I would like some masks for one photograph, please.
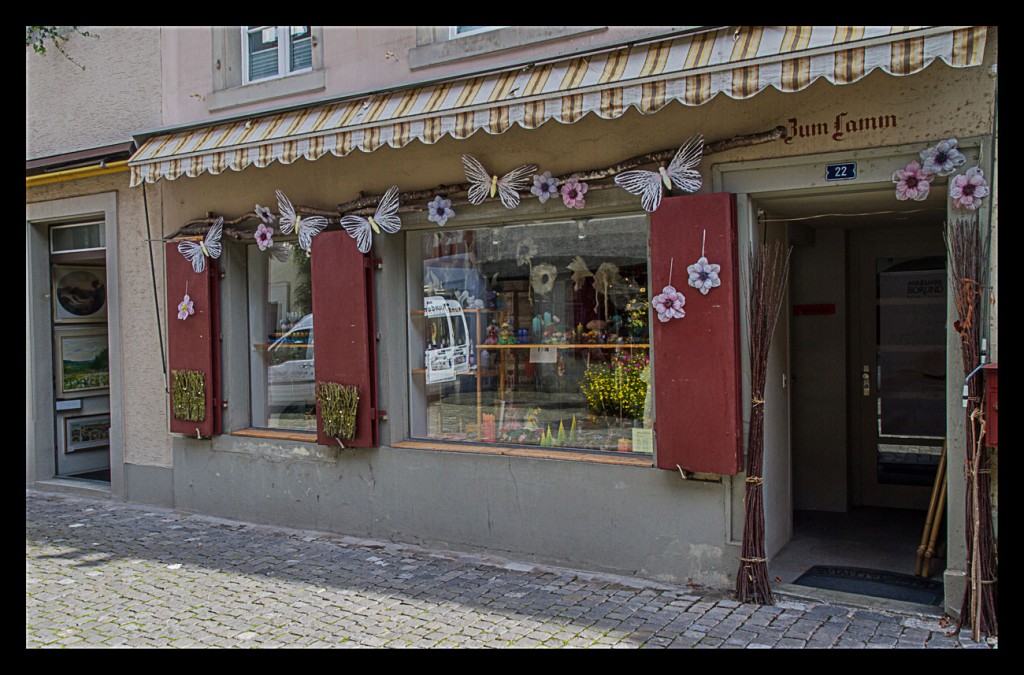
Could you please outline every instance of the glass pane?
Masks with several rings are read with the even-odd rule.
[[[253,426],[261,427],[312,430],[316,429],[315,404],[314,341],[312,317],[310,274],[310,258],[290,245],[279,246],[279,250],[291,253],[284,262],[254,246],[249,247],[250,265],[250,322],[254,356],[251,377]]]
[[[547,446],[606,451],[631,451],[633,428],[650,428],[652,402],[649,392],[647,218],[632,216],[591,220],[583,230],[573,221],[409,234],[413,249],[422,253],[422,265],[409,271],[423,287],[412,300],[410,329],[413,364],[413,435],[419,438],[516,445]]]
[[[932,485],[946,426],[945,332],[947,283],[944,259],[930,257],[900,260],[882,259],[877,262],[878,325],[877,330],[877,409],[879,441],[877,459],[878,480],[881,484]]]
[[[249,63],[249,80],[255,80],[278,75],[278,48],[277,33],[275,27],[250,27],[248,35]]]
[[[499,29],[505,26],[455,26],[455,34],[460,35]]]
[[[311,68],[312,60],[312,42],[309,26],[290,26],[290,72]]]
[[[105,245],[105,233],[104,222],[60,226],[54,226],[50,228],[51,242],[51,252],[55,253],[103,249]]]
[[[877,385],[880,399],[879,432],[881,436],[942,437],[945,432],[945,356],[946,274],[944,266],[934,270],[935,265],[944,263],[930,259],[913,259],[892,265],[878,274],[878,374]],[[934,269],[920,269],[931,264]]]

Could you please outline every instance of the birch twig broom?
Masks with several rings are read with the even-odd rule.
[[[982,247],[977,219],[964,219],[947,226],[946,237],[952,276],[950,284],[958,318],[953,327],[960,336],[963,367],[967,388],[966,423],[965,488],[966,585],[957,627],[971,626],[973,640],[978,641],[983,633],[990,636],[997,636],[996,595],[997,565],[993,530],[988,453],[984,443],[984,420],[981,393],[980,372],[974,372],[981,364],[980,335],[981,309],[985,277],[984,263],[987,257]]]
[[[751,412],[749,424],[744,512],[745,518],[740,566],[737,575],[737,594],[740,601],[761,604],[774,604],[774,597],[769,583],[765,553],[765,534],[763,496],[764,400],[765,384],[770,345],[783,299],[788,275],[788,268],[791,249],[785,249],[780,242],[752,247],[749,260],[748,301],[749,350],[751,371]]]

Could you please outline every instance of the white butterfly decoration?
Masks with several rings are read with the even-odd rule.
[[[373,216],[367,218],[355,215],[344,216],[341,220],[341,224],[356,242],[358,250],[362,253],[368,253],[372,244],[372,231],[379,234],[382,230],[390,235],[398,232],[401,227],[401,220],[397,214],[399,207],[399,194],[397,186],[392,186],[382,197]]]
[[[222,250],[221,239],[223,231],[223,217],[218,217],[208,230],[204,238],[199,241],[183,241],[178,244],[178,249],[191,264],[196,273],[201,273],[206,270],[206,257],[215,259],[220,257]]]
[[[328,224],[328,218],[321,216],[311,216],[303,217],[296,214],[294,206],[287,196],[280,190],[275,190],[278,199],[280,231],[286,235],[291,234],[293,230],[297,232],[299,247],[309,253],[313,237],[321,232]]]
[[[462,155],[466,176],[471,185],[468,191],[468,200],[474,205],[480,205],[489,195],[492,199],[496,193],[502,204],[508,209],[514,209],[519,205],[520,201],[519,191],[525,190],[532,180],[532,176],[539,168],[535,165],[527,165],[521,166],[507,173],[501,177],[489,173],[478,160],[469,155]]]
[[[700,173],[694,169],[700,162],[703,150],[703,137],[701,133],[691,137],[679,150],[667,168],[659,167],[658,171],[634,170],[623,172],[614,177],[614,182],[629,192],[640,196],[642,207],[649,212],[653,212],[659,207],[664,189],[671,190],[673,183],[679,188],[687,192],[695,192],[701,187],[702,181]]]

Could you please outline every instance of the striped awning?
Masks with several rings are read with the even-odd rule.
[[[384,145],[400,148],[415,139],[431,144],[448,134],[461,140],[480,130],[499,135],[515,124],[531,130],[552,119],[568,125],[591,113],[607,119],[620,117],[630,106],[645,114],[656,112],[673,100],[689,105],[701,105],[720,93],[736,99],[750,98],[770,85],[784,92],[800,91],[821,77],[836,85],[854,83],[877,68],[896,76],[917,73],[939,58],[952,68],[980,65],[984,54],[987,27],[849,26],[780,26],[772,27],[735,27],[693,34],[484,75],[424,85],[158,135],[145,141],[131,159],[131,186],[158,180],[266,166],[275,161],[288,165],[301,157],[314,161],[327,153],[342,157],[356,149],[370,152]]]

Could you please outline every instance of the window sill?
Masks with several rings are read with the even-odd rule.
[[[404,441],[388,445],[394,448],[468,453],[574,461],[603,464],[644,467],[650,468],[654,465],[652,456],[642,454],[624,453],[612,455],[606,454],[573,452],[535,448],[521,448],[502,446],[459,444],[423,441]]]
[[[320,91],[325,88],[325,73],[323,69],[253,83],[212,92],[208,98],[208,109],[211,113],[229,108],[282,97]]]
[[[561,27],[555,26],[533,27],[512,26],[495,30],[465,35],[418,46],[409,50],[408,57],[409,66],[411,70],[533,45],[552,40],[558,40],[607,29],[606,26]]]
[[[315,443],[317,442],[317,436],[316,432],[308,432],[293,430],[279,430],[260,428],[249,428],[231,432],[230,436],[236,436],[260,438],[279,440],[286,440]]]

